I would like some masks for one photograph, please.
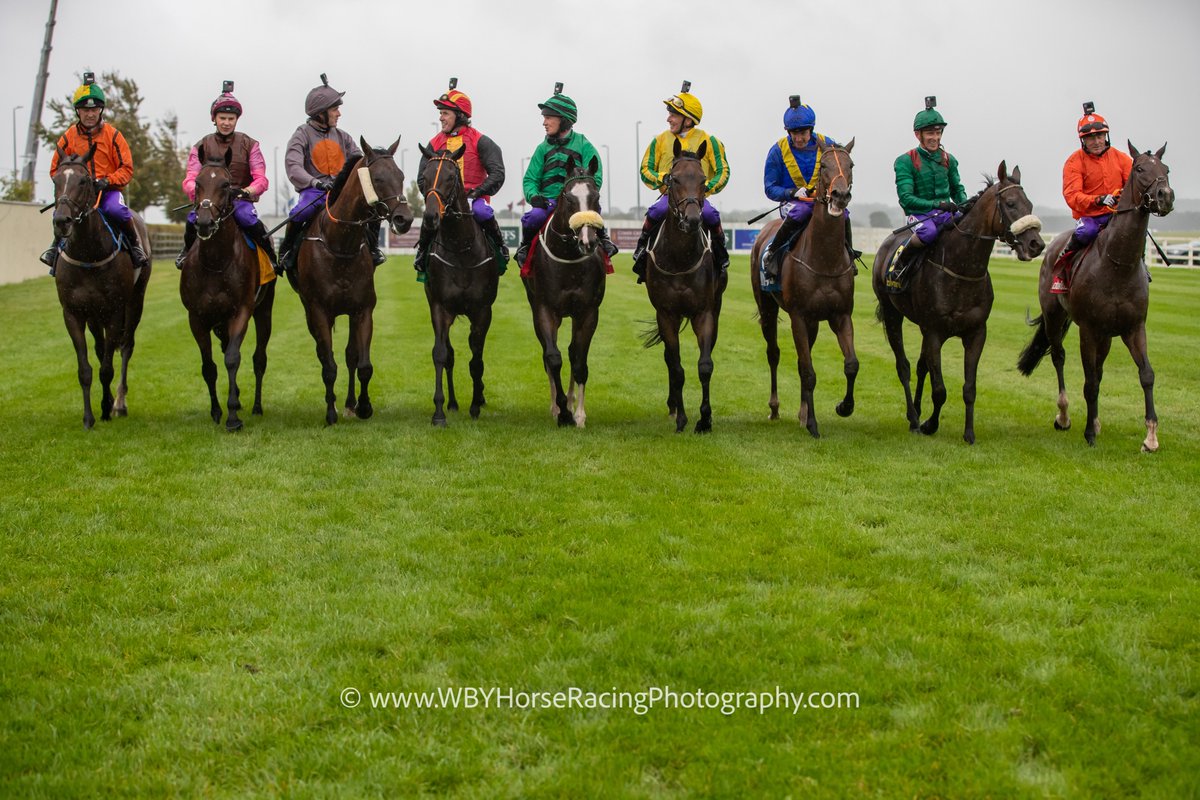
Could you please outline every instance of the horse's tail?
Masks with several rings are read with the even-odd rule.
[[[664,342],[656,321],[643,321],[644,327],[640,335],[644,349],[648,349],[654,347]]]
[[[1018,370],[1025,376],[1030,376],[1042,359],[1050,350],[1050,340],[1046,328],[1044,315],[1031,320],[1027,309],[1026,316],[1026,324],[1037,328],[1031,341],[1020,354],[1017,363]]]
[[[875,317],[878,322],[882,323],[884,320],[883,306],[881,301],[877,301],[875,309]]]

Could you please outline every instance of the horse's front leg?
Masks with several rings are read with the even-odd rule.
[[[1079,333],[1080,348],[1084,374],[1084,382],[1083,391],[1087,409],[1087,419],[1084,432],[1085,439],[1090,446],[1094,446],[1100,427],[1098,416],[1098,403],[1099,389],[1103,373],[1103,365],[1111,347],[1111,337],[1094,331],[1084,326],[1080,326]]]
[[[829,324],[831,329],[837,337],[844,360],[844,373],[846,380],[846,393],[844,398],[835,408],[837,414],[842,417],[849,417],[853,413],[855,405],[854,396],[854,389],[859,366],[854,345],[854,334],[852,318],[852,314],[845,314],[830,320]]]
[[[807,429],[813,438],[820,438],[819,430],[813,405],[816,380],[816,376],[812,361],[811,350],[818,329],[816,323],[811,323],[798,314],[790,313],[791,327],[797,355],[797,365],[801,386],[801,402],[798,413],[798,419]]]
[[[209,393],[210,405],[210,417],[215,424],[221,421],[222,413],[216,390],[217,368],[212,356],[212,334],[211,330],[200,317],[193,313],[189,313],[189,327],[200,352],[201,362],[201,374]]]
[[[315,342],[316,355],[322,367],[322,377],[325,387],[326,412],[325,419],[327,425],[334,425],[337,421],[335,384],[337,372],[337,365],[333,350],[332,335],[332,321],[328,314],[321,308],[315,299],[305,307],[309,330]]]
[[[679,337],[680,317],[658,311],[657,318],[659,334],[664,346],[664,358],[668,371],[668,414],[676,419],[676,433],[682,432],[688,420],[684,410],[682,394],[685,378],[681,362]]]
[[[352,318],[350,338],[354,343],[354,359],[350,362],[349,343],[347,348],[348,370],[351,374],[350,393],[347,398],[346,410],[348,415],[354,415],[361,419],[369,419],[373,414],[373,407],[369,395],[369,384],[373,376],[373,367],[370,357],[370,348],[373,335],[373,309],[367,308]],[[359,392],[356,405],[353,396],[353,376],[356,370],[359,384]]]
[[[486,338],[492,319],[492,309],[490,305],[484,305],[471,320],[471,328],[468,341],[472,354],[469,368],[473,384],[473,394],[469,413],[473,420],[479,417],[481,407],[486,404],[484,393],[484,349]]]
[[[923,336],[922,352],[918,365],[918,384],[916,404],[919,413],[920,400],[925,374],[929,375],[931,401],[933,406],[930,417],[920,425],[921,434],[932,435],[936,433],[940,424],[940,413],[946,399],[946,391],[940,357],[943,340],[935,334],[927,333]]]
[[[584,398],[586,384],[589,379],[588,358],[591,342],[598,325],[599,306],[583,311],[572,319],[572,337],[568,352],[571,369],[572,396],[577,386],[578,392],[578,401],[573,404],[573,419],[577,428],[584,428],[586,421],[586,412]]]
[[[986,322],[977,329],[963,337],[964,357],[964,382],[962,392],[964,404],[965,421],[963,438],[969,444],[975,444],[974,417],[974,408],[977,391],[977,372],[978,366],[987,336]]]
[[[903,339],[903,316],[891,303],[888,298],[879,298],[879,309],[878,314],[883,324],[889,345],[893,351],[897,375],[904,391],[906,408],[905,412],[910,432],[917,432],[919,425],[919,416],[916,410],[911,390],[911,365],[905,351]]]
[[[261,288],[261,295],[253,314],[256,337],[256,347],[252,358],[255,376],[255,393],[252,415],[263,415],[262,398],[262,389],[268,362],[267,349],[272,330],[273,305],[277,281],[272,281]]]
[[[241,410],[240,393],[237,381],[237,374],[240,367],[241,355],[241,346],[247,331],[252,308],[248,306],[240,309],[228,323],[227,343],[224,353],[224,360],[228,378],[228,387],[226,429],[231,432],[239,430],[244,426],[237,413]]]
[[[95,420],[90,399],[90,393],[93,377],[93,369],[90,364],[86,334],[86,326],[82,318],[68,311],[64,308],[63,313],[65,325],[75,350],[77,358],[77,369],[78,381],[82,392],[83,406],[83,424],[86,429],[91,429],[94,425]]]
[[[693,319],[693,327],[696,335],[699,350],[698,373],[702,391],[702,398],[700,408],[700,417],[694,429],[694,433],[709,433],[712,428],[712,418],[710,398],[710,381],[715,368],[712,354],[715,348],[718,330],[718,319],[716,310],[710,310]]]
[[[1155,376],[1149,361],[1144,322],[1137,329],[1126,334],[1122,337],[1138,369],[1140,383],[1144,392],[1145,408],[1145,417],[1147,433],[1142,445],[1143,452],[1156,452],[1158,448],[1157,431],[1157,419],[1153,399],[1153,391]]]
[[[346,346],[344,352],[345,364],[347,368],[348,382],[347,392],[343,412],[346,417],[355,417],[357,402],[356,379],[356,372],[359,361],[357,328],[359,323],[357,316],[353,314],[348,314],[348,332]]]
[[[780,350],[778,344],[778,325],[779,305],[774,299],[762,293],[756,292],[755,297],[758,302],[759,320],[760,329],[766,345],[766,356],[770,375],[769,420],[775,420],[779,419],[779,404],[777,378],[777,373],[780,356]],[[756,260],[752,258],[752,263],[758,264]]]
[[[449,339],[449,330],[454,317],[439,306],[431,306],[431,320],[434,332],[434,343],[432,356],[435,372],[435,386],[433,400],[435,408],[431,424],[440,427],[445,427],[447,423],[445,412],[445,395],[443,391],[443,375],[450,386],[450,410],[456,410],[457,406],[454,400],[452,384],[450,378],[453,365],[453,353]]]
[[[99,376],[102,391],[101,406],[101,421],[110,421],[112,417],[112,410],[114,403],[114,397],[112,386],[115,370],[114,362],[116,349],[122,338],[121,322],[111,322],[103,327],[98,327],[93,331],[97,336],[97,350],[100,355]]]
[[[573,421],[568,401],[561,382],[562,355],[557,342],[558,333],[562,318],[544,306],[538,306],[534,312],[534,323],[543,352],[543,368],[548,380],[550,399],[550,415],[557,420],[559,427],[571,425]]]

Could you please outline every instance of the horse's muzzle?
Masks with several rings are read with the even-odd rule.
[[[402,206],[394,213],[389,217],[389,226],[392,232],[398,235],[402,235],[408,232],[411,228],[414,221],[414,216],[407,206]]]
[[[1170,186],[1164,186],[1157,189],[1151,199],[1151,212],[1158,216],[1166,216],[1173,210],[1175,194],[1173,190]]]

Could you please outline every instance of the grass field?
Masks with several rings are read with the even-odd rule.
[[[824,438],[812,440],[795,419],[799,391],[789,339],[782,372],[783,420],[767,422],[767,374],[743,257],[735,259],[715,357],[713,434],[676,436],[665,414],[666,376],[660,350],[642,351],[638,336],[651,308],[620,256],[593,347],[586,430],[555,428],[523,290],[513,269],[505,276],[487,349],[487,404],[478,422],[459,411],[446,430],[432,429],[432,339],[425,300],[405,257],[380,268],[374,347],[376,417],[324,426],[320,373],[295,293],[280,287],[263,416],[233,436],[213,424],[171,264],[157,262],[131,373],[128,416],[84,432],[72,349],[48,278],[0,288],[3,501],[0,528],[0,795],[626,797],[1195,797],[1200,792],[1197,502],[1200,272],[1155,272],[1149,331],[1162,450],[1142,455],[1142,395],[1127,351],[1115,345],[1102,386],[1099,446],[1085,446],[1076,335],[1069,335],[1069,382],[1076,428],[1053,432],[1054,378],[1048,359],[1030,380],[1014,371],[1035,294],[1033,265],[993,261],[997,301],[981,366],[974,448],[962,442],[961,346],[946,346],[949,399],[936,437],[913,436],[865,274],[858,279],[857,333],[861,367],[854,417],[832,413],[843,392],[840,352],[827,328],[817,342],[817,412]],[[381,708],[373,694],[441,689],[501,690],[473,708]],[[854,695],[840,708],[753,708],[724,692]],[[685,349],[687,409],[698,417],[693,338]],[[467,392],[465,327],[456,324],[460,391]],[[575,708],[546,707],[549,693],[576,689]],[[650,709],[579,707],[633,701],[647,691]],[[247,357],[241,386],[253,388]]]

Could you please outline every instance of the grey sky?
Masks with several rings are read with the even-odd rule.
[[[1062,162],[1077,145],[1073,130],[1083,100],[1093,100],[1112,125],[1114,145],[1156,148],[1164,142],[1178,198],[1200,198],[1200,105],[1194,100],[1200,68],[1200,5],[1182,0],[972,3],[815,2],[693,2],[682,15],[678,5],[615,0],[602,3],[460,0],[439,11],[436,3],[208,0],[199,23],[193,3],[122,0],[60,0],[47,97],[70,94],[82,69],[115,70],[139,83],[150,119],[175,111],[189,142],[212,130],[207,110],[225,78],[234,79],[246,111],[239,128],[261,141],[270,177],[292,131],[303,119],[303,98],[324,71],[346,93],[342,129],[382,146],[402,133],[406,172],[413,177],[417,144],[435,133],[433,99],[454,74],[475,105],[475,125],[502,146],[509,177],[495,201],[498,207],[520,198],[520,166],[542,137],[538,108],[558,79],[581,107],[578,126],[613,163],[606,173],[614,206],[635,204],[638,119],[641,146],[666,127],[662,102],[687,78],[706,110],[701,127],[724,140],[732,170],[730,186],[713,200],[721,210],[768,208],[761,182],[766,151],[779,137],[788,94],[799,93],[817,112],[817,130],[844,142],[855,136],[855,199],[896,206],[891,161],[914,144],[910,121],[930,93],[949,123],[943,143],[959,158],[969,192],[1003,160],[1021,166],[1023,181],[1039,212],[1065,211],[1060,192]],[[12,168],[11,108],[18,105],[18,152],[22,146],[49,0],[0,0],[4,23],[0,32],[0,109],[5,113],[0,164]],[[49,181],[39,176],[38,197],[49,195]],[[37,172],[44,177],[50,158],[42,153]]]

